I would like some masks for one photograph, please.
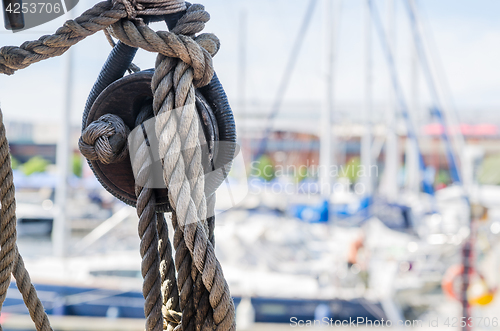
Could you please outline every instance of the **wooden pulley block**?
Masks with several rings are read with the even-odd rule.
[[[136,120],[140,111],[146,103],[152,104],[153,98],[151,87],[151,82],[154,70],[150,69],[129,75],[116,81],[103,90],[93,104],[88,114],[84,114],[83,122],[86,127],[104,115],[111,114],[119,116],[132,132],[135,127]],[[130,159],[129,157],[122,161],[110,164],[105,164],[98,161],[89,161],[90,166],[98,180],[107,191],[125,203],[135,207],[137,201],[135,193],[135,180]],[[199,136],[203,152],[203,163],[208,166],[213,162],[216,151],[215,142],[219,138],[217,122],[213,111],[204,96],[197,89],[196,94],[196,106],[201,125]],[[172,210],[168,200],[168,192],[166,188],[155,189],[157,204],[157,212],[167,212]]]

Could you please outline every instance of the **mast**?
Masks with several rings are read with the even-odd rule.
[[[334,92],[334,75],[335,53],[336,21],[335,13],[339,12],[335,5],[337,4],[337,0],[324,0],[323,3],[325,11],[325,29],[324,27],[327,48],[325,60],[325,94],[324,103],[322,107],[321,119],[320,166],[320,177],[321,193],[324,199],[329,199],[331,194],[334,180],[330,175],[332,167],[335,163],[335,156],[333,130]]]
[[[303,21],[300,27],[284,72],[278,89],[276,97],[272,106],[271,111],[267,118],[263,133],[263,137],[261,140],[257,151],[253,158],[254,160],[258,160],[266,151],[269,138],[272,132],[273,124],[273,120],[275,119],[279,112],[294,71],[306,34],[312,21],[312,19],[318,0],[310,0],[309,4],[305,13]]]
[[[419,167],[419,152],[415,139],[407,139],[406,144],[406,165],[407,187],[408,191],[414,194],[419,194],[420,190],[421,173]],[[419,77],[418,68],[419,60],[416,45],[413,45],[411,59],[410,91],[411,90],[409,107],[410,117],[412,117],[418,131],[419,120],[418,112],[419,110],[418,102],[419,98],[419,91],[418,87]],[[413,3],[413,0],[409,1]],[[418,135],[418,132],[414,133]]]
[[[238,80],[238,108],[240,129],[242,140],[241,140],[244,156],[250,155],[250,152],[248,144],[248,132],[246,119],[247,105],[247,98],[246,93],[247,89],[246,85],[247,81],[247,9],[243,5],[240,11],[239,28],[239,40],[238,73],[237,82]]]
[[[57,213],[54,221],[52,234],[53,254],[58,257],[65,257],[68,253],[68,243],[70,239],[70,225],[68,224],[67,209],[68,184],[70,156],[70,118],[72,102],[73,82],[73,50],[69,49],[66,53],[65,62],[65,78],[64,83],[65,89],[64,106],[61,119],[60,132],[59,140],[57,145],[56,160],[58,172],[58,177],[55,198],[55,202]]]
[[[389,201],[396,201],[398,197],[398,181],[399,163],[398,142],[399,138],[397,134],[397,119],[396,98],[392,85],[389,80],[390,93],[389,91],[389,105],[386,114],[386,126],[387,130],[386,139],[385,166],[385,172],[384,179],[386,186],[386,194]],[[395,18],[395,0],[387,0],[387,6],[388,46],[391,48],[392,54],[395,54],[395,43],[396,45],[395,30],[396,25]]]
[[[372,0],[367,0],[365,8],[364,36],[365,48],[365,98],[363,111],[364,127],[364,131],[361,143],[361,163],[363,171],[362,183],[364,188],[364,196],[370,198],[373,192],[373,187],[371,175],[372,157],[371,151],[372,135],[372,102],[373,80],[373,66],[372,43],[371,8],[372,4]]]
[[[433,76],[432,70],[424,48],[423,41],[420,35],[417,19],[415,12],[416,12],[413,1],[409,0],[405,2],[410,20],[411,26],[411,30],[418,56],[420,65],[422,65],[424,77],[428,86],[433,103],[433,113],[440,122],[443,127],[443,132],[441,136],[445,146],[446,154],[450,170],[450,175],[454,183],[462,185],[461,176],[459,172],[457,160],[451,144],[449,129],[449,126],[443,113],[443,109],[435,80]]]

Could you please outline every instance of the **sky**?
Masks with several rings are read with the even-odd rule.
[[[274,99],[295,39],[310,0],[200,0],[213,17],[204,31],[216,33],[223,45],[214,60],[216,70],[237,113],[239,77],[240,19],[245,12],[247,17],[246,102],[269,104]],[[420,16],[426,23],[426,37],[431,36],[442,63],[440,67],[446,74],[453,102],[460,111],[471,113],[478,110],[494,110],[500,107],[500,63],[500,0],[417,0]],[[363,106],[365,74],[364,25],[364,0],[318,0],[314,15],[301,50],[284,99],[285,103],[310,101],[320,103],[325,97],[325,44],[324,23],[325,1],[337,1],[338,13],[333,95],[338,108],[346,105],[359,107]],[[10,76],[0,75],[0,104],[6,120],[39,121],[58,121],[61,117],[64,103],[66,55],[37,63]],[[86,98],[110,50],[102,32],[89,37],[72,48],[75,63],[73,100],[71,111],[72,123],[80,124]],[[407,99],[410,93],[412,46],[408,17],[402,0],[396,0],[395,54],[398,74]],[[374,80],[374,103],[386,103],[391,93],[387,68],[378,37],[373,32]],[[0,29],[0,45],[19,45],[26,40],[32,40],[56,30],[68,17],[62,17],[22,33],[14,33]],[[155,54],[139,51],[135,61],[143,70],[154,66]],[[420,72],[419,103],[425,105],[432,103]],[[373,0],[382,19],[386,23],[388,0]],[[92,5],[95,1],[81,0],[70,15],[77,16]],[[160,23],[154,23],[154,29],[165,29]]]

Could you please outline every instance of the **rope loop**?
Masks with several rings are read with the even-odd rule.
[[[124,123],[120,117],[112,114],[105,114],[96,121],[92,122],[83,132],[79,140],[79,148],[82,154],[89,160],[98,160],[105,164],[109,164],[122,161],[128,156],[128,151],[127,140],[130,130]]]
[[[220,48],[220,41],[214,34],[206,33],[194,36],[194,34],[201,32],[210,18],[203,5],[191,5],[180,20],[178,25],[171,31],[158,31],[156,32],[141,20],[136,20],[122,19],[117,21],[108,28],[108,32],[114,37],[118,39],[125,44],[132,47],[138,47],[148,51],[161,54],[167,57],[178,58],[189,66],[193,68],[194,78],[193,82],[196,88],[202,87],[210,83],[214,73],[213,62],[212,58],[217,53]]]

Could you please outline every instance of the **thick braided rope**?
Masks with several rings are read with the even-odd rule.
[[[174,236],[175,260],[176,266],[178,270],[178,283],[179,288],[188,288],[185,292],[189,292],[189,296],[184,295],[181,290],[181,301],[184,305],[182,330],[208,330],[213,330],[214,324],[210,306],[208,300],[208,293],[203,296],[207,299],[200,302],[196,302],[195,297],[200,296],[196,293],[202,288],[204,293],[207,292],[203,284],[193,284],[193,272],[192,259],[189,251],[184,241],[183,233],[178,224],[176,213],[172,211],[172,223],[175,231]],[[195,303],[199,305],[196,309],[194,307]],[[186,312],[190,315],[185,315]],[[192,312],[195,309],[195,313]]]
[[[190,185],[185,173],[185,166],[182,156],[179,152],[181,146],[180,139],[176,131],[177,123],[175,116],[169,116],[157,121],[157,134],[160,140],[160,155],[164,156],[164,181],[170,184],[168,188],[170,203],[177,213],[179,222],[178,226],[182,231],[184,240],[198,270],[202,275],[203,283],[210,293],[210,304],[214,311],[214,321],[217,326],[216,330],[235,330],[234,319],[234,305],[229,294],[229,289],[223,275],[222,269],[215,255],[214,248],[210,241],[202,223],[198,220],[196,208],[190,194]],[[163,106],[157,113],[164,114]]]
[[[180,120],[173,110],[181,107],[183,112],[193,108],[189,105],[184,103],[187,99],[183,98],[187,90],[194,89],[194,69],[187,69],[183,74],[183,79],[177,81],[173,78],[175,66],[175,61],[159,54],[152,84],[154,95],[154,110],[157,117],[156,126],[157,135],[160,142],[160,155],[164,161],[164,179],[169,189],[169,197],[172,207],[176,210],[180,227],[183,233],[186,245],[198,270],[202,275],[203,284],[210,292],[209,300],[214,312],[214,321],[217,326],[217,330],[229,330],[235,329],[234,318],[234,306],[230,297],[228,287],[223,275],[222,270],[215,256],[213,246],[209,240],[207,230],[199,218],[197,208],[191,196],[191,186],[186,171],[190,167],[185,162],[181,151],[187,143],[182,141],[181,135],[178,130],[181,129]],[[218,43],[216,49],[211,49],[214,54],[218,47]],[[186,127],[187,123],[183,123],[182,129]],[[187,146],[192,147],[192,143]]]
[[[156,227],[157,215],[155,211],[156,201],[154,194],[153,189],[145,188],[138,186],[136,187],[137,203],[137,213],[139,217],[139,235],[141,239],[140,252],[142,259],[141,268],[141,272],[144,279],[143,286],[143,295],[145,299],[144,311],[146,318],[146,330],[154,330],[156,331],[163,330],[162,306],[161,287],[161,279],[159,269],[160,265],[158,249],[158,236]]]
[[[1,203],[0,216],[0,243],[1,247],[0,254],[1,275],[0,296],[0,308],[5,299],[7,290],[9,286],[11,272],[15,278],[17,286],[29,311],[31,317],[35,324],[37,331],[51,331],[52,329],[42,304],[38,297],[35,289],[31,282],[30,277],[24,265],[24,262],[19,253],[16,242],[17,236],[16,228],[15,201],[15,189],[13,183],[13,177],[10,159],[9,148],[4,125],[3,124],[3,115],[0,109],[0,177],[2,181],[0,188],[0,199]]]
[[[35,325],[37,331],[52,331],[48,317],[32,283],[28,272],[25,267],[24,262],[18,251],[15,267],[14,266],[13,275],[16,280],[16,284],[23,298],[25,304]]]
[[[200,145],[198,137],[199,131],[195,102],[195,91],[192,82],[192,71],[188,65],[176,59],[168,58],[176,69],[170,70],[173,74],[168,77],[172,84],[191,87],[181,91],[175,95],[176,103],[188,106],[178,108],[179,128],[179,134],[183,144],[181,152],[188,165],[186,173],[191,185],[191,196],[196,206],[198,213],[198,219],[202,221],[206,231],[208,231],[208,226],[206,222],[207,207],[204,191],[205,186],[204,179],[204,170],[202,166],[202,158]],[[208,298],[209,294],[202,281],[201,275],[193,264],[191,270],[191,278],[194,283],[193,293],[187,297],[187,301],[183,303],[183,330],[192,330],[191,311],[193,306],[195,313],[194,319],[195,327],[198,331],[205,325],[212,325],[212,319],[208,320],[208,316],[211,312]],[[192,13],[203,11],[203,7],[198,5],[192,5],[181,19],[180,25],[176,26],[177,33],[192,34],[199,32],[204,28],[204,23],[193,23]],[[184,273],[186,268],[191,262],[191,256],[187,254],[180,254],[176,257],[182,256],[186,260],[178,263]],[[182,276],[179,280],[181,289],[188,287],[191,283],[185,284],[186,277]],[[185,251],[184,243],[182,240],[180,250]],[[204,19],[208,19],[208,14],[200,15]]]
[[[178,85],[182,81],[189,82],[184,86],[192,86],[175,95],[176,103],[189,106],[179,108],[180,129],[179,133],[183,144],[181,152],[188,165],[186,172],[191,184],[191,196],[197,208],[198,218],[202,221],[206,231],[208,231],[208,226],[206,222],[207,207],[204,191],[204,170],[201,164],[202,156],[198,136],[199,130],[195,105],[195,92],[192,83],[192,71],[188,65],[181,61],[169,58],[173,61],[172,65],[176,64],[175,70],[171,70],[174,74],[169,76],[173,84]],[[209,328],[213,323],[213,319],[208,317],[211,312],[208,298],[209,294],[203,283],[201,275],[193,264],[191,270],[191,278],[195,285],[191,296],[180,296],[187,299],[180,301],[183,308],[183,330],[189,330],[193,328],[191,319],[193,306],[195,312],[194,321],[196,330],[200,330],[204,327]],[[202,5],[192,5],[187,11],[173,31],[184,35],[191,35],[201,31],[209,17]],[[177,264],[180,269],[179,287],[189,293],[191,285],[186,275],[187,268],[191,263],[191,255],[186,253],[186,248],[183,240],[179,240],[178,245]]]
[[[182,147],[182,155],[188,166],[186,170],[186,174],[189,180],[191,187],[191,196],[196,206],[198,213],[198,219],[202,221],[206,231],[208,232],[208,225],[206,221],[207,211],[207,202],[205,196],[204,170],[202,166],[202,158],[200,144],[198,136],[199,132],[198,119],[195,104],[196,99],[194,87],[191,83],[193,78],[189,75],[192,71],[189,66],[185,63],[176,59],[168,58],[176,63],[172,78],[174,85],[191,86],[191,88],[179,91],[175,96],[177,104],[189,105],[184,107],[178,108],[181,112],[178,114],[180,129],[179,134],[181,139],[184,143]],[[204,326],[208,327],[213,324],[212,319],[208,319],[209,314],[212,313],[208,298],[209,294],[203,283],[201,275],[193,264],[191,270],[191,277],[194,283],[192,299],[195,313],[194,321],[196,330],[201,330]],[[185,35],[192,34],[199,32],[204,28],[204,24],[192,23],[187,23],[185,18],[190,16],[190,13],[200,10],[196,6],[191,6],[181,22],[181,25],[176,27],[177,32]],[[183,82],[187,80],[187,84]]]
[[[175,85],[191,86],[191,88],[180,91],[175,96],[176,100],[176,104],[188,105],[177,109],[181,111],[177,115],[179,119],[179,135],[183,144],[181,152],[183,157],[187,164],[186,175],[189,180],[191,189],[191,197],[196,207],[198,214],[198,218],[202,223],[206,231],[208,231],[208,226],[206,222],[207,208],[207,204],[204,192],[205,185],[204,178],[204,170],[202,166],[202,161],[201,148],[198,136],[199,132],[198,117],[195,106],[195,91],[192,83],[192,76],[188,74],[193,72],[188,65],[183,62],[176,59],[168,58],[176,64],[172,77],[173,83]],[[200,330],[205,324],[213,323],[211,319],[207,320],[208,316],[211,311],[208,299],[208,292],[203,284],[201,275],[193,264],[191,266],[191,278],[194,284],[193,292],[189,299],[188,308],[194,307],[195,314],[194,319],[195,329]],[[188,331],[192,322],[185,319],[187,326],[183,329]],[[185,258],[192,259],[187,254]],[[187,84],[182,83],[186,80]]]
[[[168,229],[163,214],[159,214],[148,210],[149,213],[155,213],[156,228],[158,239],[157,247],[159,255],[159,265],[158,269],[153,269],[148,270],[147,274],[153,274],[158,270],[160,277],[162,304],[163,321],[162,322],[166,330],[173,330],[179,323],[181,319],[181,315],[178,311],[179,301],[175,273],[175,267],[173,263],[171,245],[168,236]],[[136,127],[141,126],[141,130],[136,131],[134,136],[130,137],[134,146],[134,150],[138,151],[137,155],[133,160],[133,168],[136,170],[138,183],[144,183],[144,187],[152,184],[151,169],[153,157],[151,151],[147,134],[148,131],[145,126],[152,124],[146,121],[153,116],[152,105],[146,104],[142,108],[138,115],[135,123]],[[148,197],[154,202],[154,192]],[[142,192],[145,190],[138,185],[137,189]],[[139,194],[137,200],[145,198]],[[141,201],[142,206],[147,201]],[[154,268],[153,264],[148,267]],[[151,296],[148,292],[147,296]]]
[[[141,239],[140,248],[140,253],[142,258],[141,271],[144,280],[143,285],[143,295],[145,299],[144,310],[146,318],[146,331],[152,330],[156,331],[163,330],[164,320],[163,322],[162,307],[163,302],[161,290],[162,282],[160,272],[160,255],[158,249],[160,245],[158,235],[158,226],[160,215],[156,213],[156,198],[151,184],[151,166],[153,162],[153,158],[151,154],[149,142],[146,135],[146,131],[142,124],[143,120],[147,119],[147,113],[151,110],[151,106],[145,105],[142,108],[136,121],[136,126],[141,125],[141,130],[137,130],[134,136],[131,136],[132,144],[139,145],[136,155],[132,160],[137,178],[136,182],[142,185],[136,184],[135,190],[137,198],[137,213],[139,217],[138,231]]]

